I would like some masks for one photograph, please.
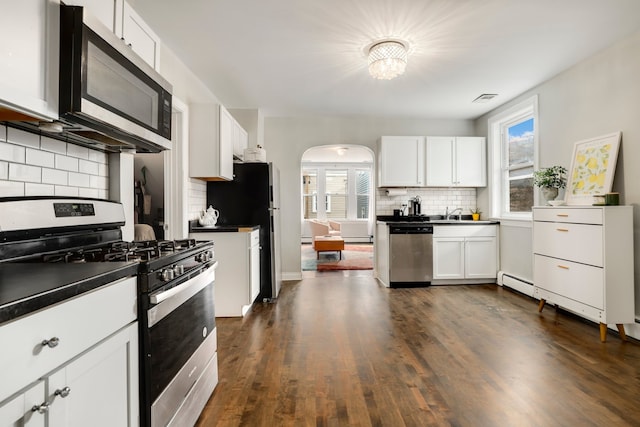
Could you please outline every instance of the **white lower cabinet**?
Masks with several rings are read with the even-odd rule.
[[[200,240],[212,240],[215,244],[216,259],[219,263],[216,273],[215,294],[215,317],[240,317],[246,315],[260,292],[260,238],[258,229],[247,229],[246,231],[230,232],[203,232],[191,233],[188,237]]]
[[[478,280],[495,279],[497,275],[498,248],[497,243],[497,225],[444,225],[440,226],[436,225],[434,229],[433,244],[433,280]]]
[[[137,334],[137,324],[132,324],[73,361],[47,378],[47,402],[49,402],[49,427],[62,426],[66,427],[79,426],[105,427],[120,426],[138,426],[138,375],[131,376],[131,372],[137,372],[137,349],[138,345]]]
[[[433,270],[433,279],[461,279],[465,278],[465,272],[464,268],[465,262],[465,237],[434,237],[433,242],[433,255],[434,259]]]
[[[138,384],[138,335],[136,317],[136,277],[130,277],[0,326],[0,341],[13,343],[0,353],[0,365],[3,371],[0,383],[0,426],[126,426],[139,425]]]
[[[35,385],[31,386],[0,406],[0,426],[5,427],[44,427],[47,410],[46,402],[45,385],[44,381],[38,381]]]

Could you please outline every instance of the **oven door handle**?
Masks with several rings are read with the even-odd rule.
[[[150,302],[153,304],[158,304],[168,299],[175,295],[187,290],[191,287],[197,286],[201,284],[207,285],[207,282],[196,281],[192,280],[189,280],[184,283],[167,290],[150,296]],[[205,272],[213,271],[218,267],[218,261],[215,261]],[[197,275],[196,278],[200,278]]]
[[[147,310],[147,327],[150,328],[172,312],[178,307],[200,291],[214,282],[215,278],[215,270],[219,263],[216,261],[204,271],[183,283],[169,290],[154,295],[150,295],[150,299],[155,305]]]

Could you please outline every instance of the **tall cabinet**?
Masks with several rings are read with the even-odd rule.
[[[567,206],[563,207],[534,207],[533,213],[534,296],[540,299],[539,311],[543,310],[546,302],[551,302],[600,324],[600,341],[606,341],[607,324],[616,324],[621,337],[625,340],[624,323],[635,323],[634,288],[633,208],[629,206]]]

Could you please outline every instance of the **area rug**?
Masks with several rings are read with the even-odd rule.
[[[318,260],[316,259],[317,255],[311,244],[303,244],[301,247],[302,271],[326,271],[349,270],[373,270],[373,244],[345,244],[345,250],[342,251],[342,259],[339,259],[339,252],[321,252]]]

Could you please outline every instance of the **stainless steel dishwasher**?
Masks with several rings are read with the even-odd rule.
[[[433,226],[422,223],[401,223],[389,225],[390,241],[390,287],[425,286],[430,285],[433,275]]]

